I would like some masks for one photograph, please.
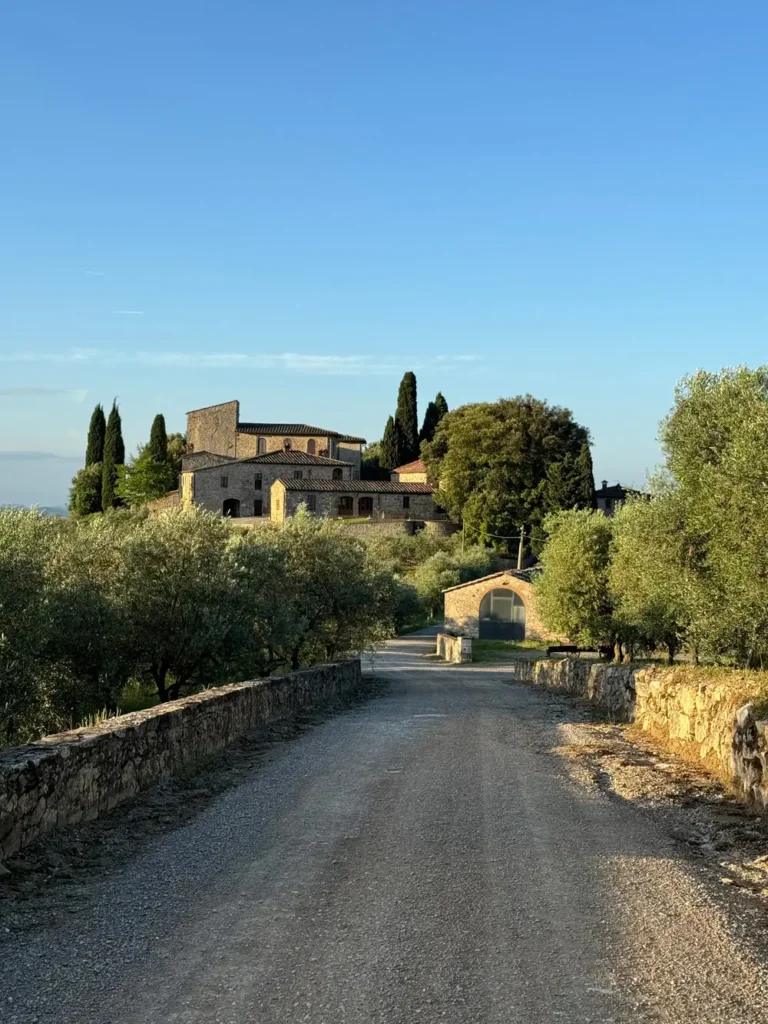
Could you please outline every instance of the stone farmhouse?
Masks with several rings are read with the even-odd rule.
[[[228,402],[187,412],[187,433],[188,451],[192,453],[203,452],[240,459],[276,452],[297,451],[345,462],[352,466],[354,479],[360,477],[362,447],[366,439],[304,424],[283,424],[251,422],[240,422],[238,400]]]
[[[241,422],[238,401],[231,401],[187,413],[188,454],[183,457],[178,491],[155,503],[158,509],[175,503],[185,507],[195,505],[223,516],[262,522],[281,522],[295,514],[301,504],[317,516],[414,523],[448,520],[446,515],[434,507],[433,488],[426,483],[426,469],[420,461],[393,470],[391,481],[364,481],[360,479],[362,449],[366,439],[303,424],[280,424]]]

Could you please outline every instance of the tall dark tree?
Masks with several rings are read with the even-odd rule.
[[[102,462],[105,441],[106,423],[104,411],[102,405],[98,404],[93,411],[89,425],[85,463],[85,467]]]
[[[593,509],[597,507],[595,492],[593,464],[589,444],[585,442],[582,446],[578,457],[575,462],[575,467],[578,480],[579,498],[579,507]]]
[[[379,464],[384,470],[391,470],[403,463],[402,439],[399,424],[391,415],[388,419],[380,445]]]
[[[435,431],[440,421],[448,411],[447,403],[442,393],[438,392],[435,400],[429,402],[425,415],[424,420],[419,437],[420,441],[426,441],[431,442],[434,438]]]
[[[117,405],[114,400],[106,425],[103,462],[102,467],[102,507],[105,511],[120,504],[115,491],[118,476],[117,467],[123,465],[125,461],[125,448],[122,433],[121,419]]]
[[[417,408],[417,386],[415,374],[409,370],[404,376],[399,387],[395,421],[400,429],[402,449],[400,453],[403,462],[409,462],[419,457],[419,434]]]
[[[157,414],[154,419],[151,428],[150,437],[148,446],[150,458],[159,464],[164,464],[168,462],[168,440],[165,422],[163,414]]]

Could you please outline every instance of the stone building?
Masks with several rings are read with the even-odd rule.
[[[408,463],[397,467],[391,471],[391,480],[395,482],[404,482],[427,483],[427,468],[423,460],[418,459]]]
[[[248,517],[269,518],[271,514],[271,489],[275,481],[281,478],[297,483],[318,480],[331,484],[351,481],[354,469],[350,463],[291,449],[275,451],[249,458],[236,459],[201,451],[183,456],[180,483],[181,506],[187,507],[193,504],[220,515],[236,518]]]
[[[628,498],[637,496],[642,493],[630,488],[626,488],[619,484],[609,486],[607,480],[603,480],[601,488],[595,490],[596,504],[597,509],[608,516],[613,516],[616,510],[625,504]]]
[[[448,518],[436,512],[432,495],[433,489],[425,483],[401,483],[393,481],[325,480],[313,476],[312,479],[278,478],[272,486],[271,513],[273,521],[281,522],[295,514],[300,504],[305,504],[310,512],[323,517],[418,520],[425,521]]]
[[[239,401],[235,400],[187,412],[187,432],[188,450],[193,453],[203,452],[239,460],[274,452],[293,451],[338,460],[351,465],[353,478],[360,478],[362,446],[366,443],[364,438],[303,424],[241,422],[239,415]]]
[[[538,616],[530,571],[508,569],[444,590],[445,630],[455,635],[486,639],[522,640],[527,639],[538,640],[545,644],[567,643],[566,639],[545,629]]]

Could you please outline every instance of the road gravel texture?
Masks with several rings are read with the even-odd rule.
[[[509,682],[503,666],[441,666],[428,657],[434,640],[414,636],[391,642],[377,659],[376,674],[390,681],[383,695],[334,717],[272,750],[268,757],[179,826],[157,834],[129,860],[107,865],[88,882],[88,898],[74,913],[31,927],[0,931],[0,1020],[5,1024],[257,1024],[406,1024],[430,1022],[529,1024],[663,1022],[670,1024],[764,1024],[768,1019],[768,988],[762,948],[766,922],[765,900],[714,883],[663,821],[581,777],[563,750],[579,744],[586,714],[569,700]]]

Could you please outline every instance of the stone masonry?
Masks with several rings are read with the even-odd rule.
[[[272,486],[271,508],[273,521],[280,522],[295,514],[301,504],[305,504],[312,513],[322,517],[334,518],[347,514],[351,517],[363,517],[423,520],[434,519],[436,514],[430,488],[420,484],[398,484],[379,481],[353,481],[332,483],[324,487],[321,481],[277,480]],[[352,511],[342,512],[343,502]]]
[[[491,590],[503,588],[513,590],[521,599],[525,607],[525,639],[539,640],[544,644],[560,644],[568,641],[545,628],[537,613],[534,589],[526,573],[518,574],[516,570],[506,570],[450,588],[445,591],[445,627],[452,634],[478,638],[480,623],[479,613],[482,599]]]
[[[258,727],[294,715],[302,708],[318,705],[359,690],[363,685],[359,658],[336,664],[319,666],[271,678],[216,688],[144,711],[108,720],[97,726],[49,736],[28,746],[9,749],[0,754],[0,860],[8,857],[51,829],[92,819],[130,798],[141,790],[210,755]]]
[[[754,675],[733,670],[705,670],[687,667],[612,665],[577,659],[559,660],[517,661],[509,669],[513,679],[573,694],[602,706],[616,719],[634,723],[645,732],[667,743],[681,754],[702,763],[738,788],[745,797],[763,810],[768,809],[768,724],[756,714],[755,691],[760,686]]]

